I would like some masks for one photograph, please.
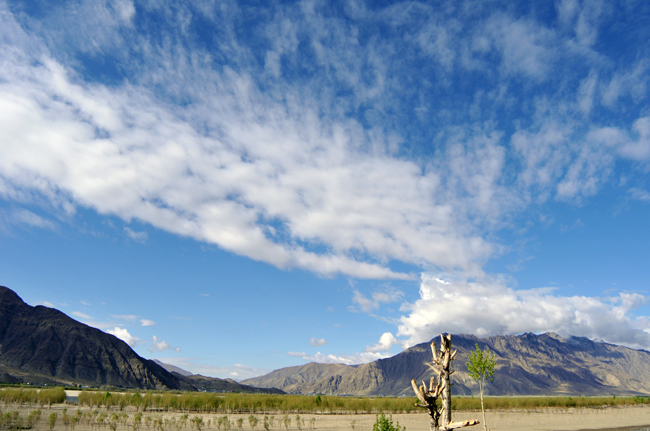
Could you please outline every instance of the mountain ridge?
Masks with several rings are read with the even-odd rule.
[[[191,391],[200,390],[227,392],[284,393],[278,389],[256,388],[230,380],[195,375],[176,367],[140,357],[123,340],[77,321],[58,310],[40,305],[33,307],[27,304],[11,289],[0,285],[0,382],[19,383],[120,387],[136,389],[187,390]],[[164,367],[172,368],[171,372]]]
[[[194,389],[152,361],[139,357],[123,340],[77,321],[58,310],[40,305],[33,307],[25,303],[17,294],[7,287],[0,286],[0,363],[6,370],[19,370],[21,375],[13,377],[20,379],[36,380],[41,377],[63,383],[99,386],[131,387],[145,389]]]
[[[570,337],[566,339],[554,333],[538,334],[527,333],[519,335],[494,336],[481,339],[473,335],[461,334],[452,336],[453,347],[459,350],[454,366],[452,393],[459,395],[473,395],[478,393],[478,386],[469,376],[466,365],[468,355],[478,342],[481,349],[489,348],[495,354],[497,363],[493,382],[486,385],[487,394],[495,395],[650,395],[650,352],[590,340],[583,337]],[[310,394],[317,393],[339,395],[412,395],[410,380],[427,381],[433,375],[426,363],[431,361],[430,341],[413,346],[394,356],[354,367],[341,364],[309,364],[277,370],[266,375],[242,381],[243,383],[261,387],[272,385],[289,393]]]

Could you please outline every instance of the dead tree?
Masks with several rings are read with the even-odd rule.
[[[414,378],[411,381],[412,387],[420,403],[415,405],[427,409],[430,417],[430,431],[449,431],[455,429],[479,424],[479,420],[471,420],[460,422],[451,422],[451,387],[450,376],[454,371],[450,371],[451,365],[451,361],[455,359],[458,350],[451,351],[451,333],[445,337],[442,333],[440,351],[437,351],[435,341],[431,343],[431,347],[433,358],[433,362],[429,365],[433,371],[437,373],[437,381],[432,375],[428,389],[424,383],[419,388]],[[442,407],[438,408],[437,401],[440,397]]]

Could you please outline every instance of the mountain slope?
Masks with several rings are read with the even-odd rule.
[[[274,387],[268,388],[259,388],[247,385],[241,384],[231,379],[222,379],[193,374],[188,376],[177,375],[178,378],[202,391],[215,392],[231,392],[254,393],[285,394],[285,392]]]
[[[33,307],[26,304],[10,289],[0,286],[0,365],[6,382],[15,379],[37,383],[39,379],[59,382],[98,386],[105,385],[149,389],[181,389],[194,390],[192,386],[174,376],[152,361],[140,357],[123,341],[111,335],[78,322],[57,310],[42,306]]]
[[[477,342],[482,349],[489,347],[496,355],[497,366],[493,382],[486,386],[487,393],[495,395],[595,395],[650,394],[650,353],[576,337],[565,339],[555,334],[527,334],[516,336],[496,336],[482,339],[469,335],[453,335],[453,347],[459,350],[454,366],[456,371],[452,377],[452,392],[456,394],[475,394],[479,390],[466,371],[466,358]],[[426,363],[431,361],[430,343],[423,343],[412,347],[392,357],[353,367],[339,364],[309,364],[277,370],[264,376],[245,380],[241,383],[262,387],[270,385],[292,393],[352,394],[357,395],[413,395],[409,380],[428,381],[432,374]]]

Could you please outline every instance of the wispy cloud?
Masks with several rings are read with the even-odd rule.
[[[139,316],[135,315],[111,315],[112,318],[117,319],[124,320],[129,322],[133,322],[137,320]]]
[[[541,2],[522,9],[488,2],[443,1],[439,7],[409,2],[386,5],[364,4],[340,8],[327,2],[274,4],[260,14],[255,33],[248,31],[248,12],[234,3],[219,7],[152,4],[142,10],[126,0],[112,6],[85,2],[54,4],[46,16],[18,13],[0,3],[0,126],[0,198],[27,209],[2,210],[0,225],[53,229],[58,216],[74,220],[75,209],[85,208],[217,246],[224,250],[281,268],[299,268],[326,276],[341,274],[355,278],[412,280],[419,271],[445,271],[500,291],[500,284],[484,272],[486,263],[503,251],[497,235],[519,217],[555,201],[580,205],[617,178],[617,167],[624,165],[630,173],[626,188],[634,200],[647,200],[643,182],[650,160],[650,119],[647,115],[650,61],[637,45],[613,49],[603,31],[618,31],[610,24],[637,14],[634,3],[627,9],[597,3],[557,2],[554,13],[539,10]],[[369,313],[399,299],[396,292],[354,293],[354,309]],[[415,313],[427,301],[414,302],[414,313],[405,319],[399,333],[414,341],[438,320]],[[647,41],[647,28],[629,26],[625,38]],[[148,234],[126,226],[122,233],[134,241],[147,242]],[[184,24],[191,15],[216,24],[200,29]],[[88,57],[103,59],[102,73],[89,73]],[[508,325],[494,325],[484,331],[515,330]],[[514,291],[502,286],[511,298],[526,302]],[[370,348],[379,350],[393,342],[387,339]],[[461,292],[472,283],[456,282]],[[606,300],[598,301],[607,317]],[[424,296],[433,282],[425,281]]]
[[[650,192],[647,191],[639,188],[632,188],[627,191],[630,193],[631,197],[637,200],[646,201],[650,201]]]
[[[70,313],[74,316],[78,318],[87,320],[91,320],[92,318],[86,314],[78,311],[73,311],[75,312]]]
[[[320,338],[311,337],[309,343],[310,345],[315,347],[322,346],[326,344],[328,344],[326,340],[322,338],[318,339]]]
[[[376,352],[368,352],[348,354],[323,354],[319,352],[314,355],[310,355],[303,352],[291,352],[291,351],[286,354],[293,357],[298,357],[306,361],[322,363],[333,363],[349,365],[354,365],[366,363],[388,357],[389,355]]]
[[[140,319],[140,322],[142,326],[154,326],[155,324],[155,322],[151,320],[147,319]]]
[[[180,353],[180,348],[171,346],[164,340],[160,339],[154,335],[149,342],[150,343],[147,349],[150,352],[160,352],[168,350],[173,350]]]
[[[378,309],[382,303],[393,303],[399,301],[403,296],[403,292],[392,288],[386,288],[388,289],[379,290],[372,293],[370,298],[366,297],[359,291],[355,289],[352,301],[356,307],[350,307],[350,311],[356,311],[358,307],[362,312],[369,313]]]
[[[135,231],[129,228],[130,227],[126,227],[125,226],[124,231],[129,238],[136,242],[142,243],[146,243],[146,242],[148,238],[148,233],[143,231],[141,232]]]

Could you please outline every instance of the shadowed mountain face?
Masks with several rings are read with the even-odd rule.
[[[478,385],[468,376],[466,364],[468,354],[478,342],[481,349],[489,348],[495,354],[497,364],[493,382],[486,384],[487,393],[493,395],[646,395],[650,393],[650,353],[576,337],[565,339],[555,334],[550,333],[541,335],[525,334],[518,336],[496,336],[482,339],[469,335],[453,335],[453,347],[459,350],[454,366],[452,393],[465,395],[478,394]],[[284,368],[256,378],[244,380],[243,383],[260,387],[276,387],[291,393],[311,394],[396,395],[413,395],[410,383],[411,379],[428,382],[433,373],[427,365],[432,359],[430,343],[424,343],[412,347],[393,357],[358,366],[309,363],[303,366]],[[439,346],[440,340],[434,339]]]
[[[182,389],[193,390],[192,385],[179,379],[152,361],[140,357],[122,340],[76,321],[57,310],[42,306],[33,307],[26,304],[10,289],[0,286],[0,380],[39,383],[74,383],[92,386],[108,385],[122,387],[150,389]]]

